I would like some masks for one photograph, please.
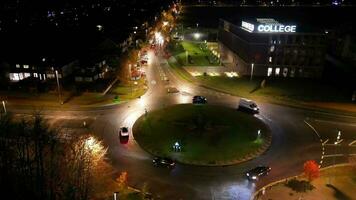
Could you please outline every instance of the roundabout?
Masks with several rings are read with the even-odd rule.
[[[270,129],[260,120],[252,115],[240,112],[234,109],[220,106],[183,104],[179,104],[145,114],[136,121],[133,127],[133,132],[135,139],[141,147],[150,153],[156,156],[169,157],[181,163],[187,164],[207,166],[219,166],[236,164],[256,157],[267,150],[271,142],[271,138]]]

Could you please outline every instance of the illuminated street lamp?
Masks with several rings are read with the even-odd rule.
[[[4,111],[4,113],[8,113],[7,112],[5,104],[5,101],[3,99],[2,103]]]
[[[254,63],[251,63],[251,72],[250,81],[252,81],[253,74],[254,68]]]
[[[199,33],[194,33],[194,37],[197,41],[201,36],[201,34]]]
[[[58,92],[59,96],[59,101],[62,106],[63,102],[62,100],[60,87],[58,75],[58,70],[55,70],[56,77],[57,83]]]
[[[118,200],[118,196],[119,192],[114,192],[114,200]]]

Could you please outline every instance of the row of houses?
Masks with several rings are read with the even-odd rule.
[[[38,62],[24,61],[8,62],[6,63],[8,71],[7,75],[10,82],[18,82],[25,79],[36,79],[43,82],[49,80],[58,78],[59,79],[69,78],[79,83],[83,82],[93,82],[99,79],[103,79],[109,71],[113,71],[107,64],[106,60],[102,59],[95,62],[87,63],[80,62],[79,60],[75,60],[67,62],[54,62],[54,60],[43,58]]]

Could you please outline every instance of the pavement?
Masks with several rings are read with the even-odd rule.
[[[197,95],[207,96],[209,104],[221,105],[232,108],[237,108],[239,97],[233,96],[213,90],[195,85],[179,78],[170,69],[165,59],[155,56],[153,52],[149,52],[149,65],[145,68],[149,87],[146,94],[137,99],[117,105],[76,109],[44,109],[40,112],[52,122],[55,127],[61,128],[65,127],[69,130],[79,128],[72,126],[74,122],[79,125],[85,122],[86,126],[84,130],[94,134],[108,147],[108,158],[118,171],[127,171],[129,185],[140,189],[146,182],[152,193],[162,199],[231,199],[248,200],[254,192],[266,184],[278,180],[302,173],[304,161],[312,159],[320,162],[323,153],[330,156],[323,159],[322,167],[346,161],[324,147],[324,151],[322,145],[328,138],[331,143],[334,139],[336,128],[344,127],[342,137],[345,141],[338,146],[337,154],[341,154],[345,157],[356,153],[356,148],[348,146],[356,137],[356,117],[350,116],[296,108],[261,102],[256,102],[260,107],[261,113],[255,116],[264,121],[270,128],[272,132],[272,143],[268,150],[256,158],[236,165],[221,167],[207,167],[178,164],[173,170],[155,167],[151,164],[153,156],[142,149],[137,143],[131,133],[128,144],[120,144],[118,136],[118,129],[122,126],[132,127],[137,118],[144,114],[145,110],[150,111],[163,108],[170,105],[185,103],[191,103],[192,96]],[[258,165],[269,165],[272,169],[271,173],[257,182],[250,182],[244,176],[244,172]],[[32,107],[12,105],[8,105],[8,110],[19,115],[25,115],[33,113]],[[176,88],[178,92],[171,93],[166,91],[170,87]],[[310,122],[314,129],[307,125],[305,121]],[[316,133],[316,129],[320,137]]]
[[[332,200],[336,200],[340,199],[345,200],[355,200],[356,198],[355,193],[356,183],[354,180],[356,177],[356,173],[355,168],[349,165],[341,165],[333,167],[320,170],[320,177],[312,181],[311,184],[315,187],[313,190],[305,192],[297,192],[286,186],[285,185],[286,181],[279,182],[275,184],[260,190],[259,194],[255,196],[254,200],[272,200],[285,199],[308,200],[323,199]],[[304,180],[306,179],[301,175],[295,178],[298,180]]]

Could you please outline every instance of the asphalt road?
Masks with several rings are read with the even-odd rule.
[[[130,185],[139,188],[146,182],[154,195],[164,199],[236,199],[247,200],[255,190],[270,182],[301,173],[303,168],[303,164],[306,160],[313,159],[318,162],[322,160],[322,166],[347,161],[347,156],[356,154],[356,147],[352,143],[356,138],[356,118],[328,113],[316,112],[258,102],[261,112],[257,117],[264,121],[272,131],[272,143],[268,151],[259,157],[237,165],[222,167],[203,167],[178,164],[173,170],[155,167],[151,164],[153,156],[141,149],[131,134],[129,144],[120,144],[118,136],[118,129],[122,126],[132,127],[136,119],[147,111],[163,108],[170,105],[184,103],[191,103],[192,96],[197,95],[206,96],[209,104],[221,105],[237,109],[239,98],[194,85],[178,78],[170,70],[165,60],[154,55],[150,51],[149,56],[149,65],[145,67],[149,88],[146,94],[140,98],[120,105],[114,106],[95,108],[88,110],[67,111],[55,110],[42,110],[43,114],[47,117],[52,126],[68,130],[83,131],[91,132],[99,137],[108,147],[108,156],[118,171],[127,171]],[[262,178],[257,182],[248,182],[244,176],[245,171],[259,165],[267,165],[273,168],[268,176]],[[22,114],[28,114],[32,112],[31,108],[25,108],[9,107],[12,112]],[[342,130],[342,142],[337,145],[332,145],[336,138],[338,129]],[[179,91],[175,93],[168,93],[166,88],[175,88]],[[86,127],[82,127],[85,120]]]

